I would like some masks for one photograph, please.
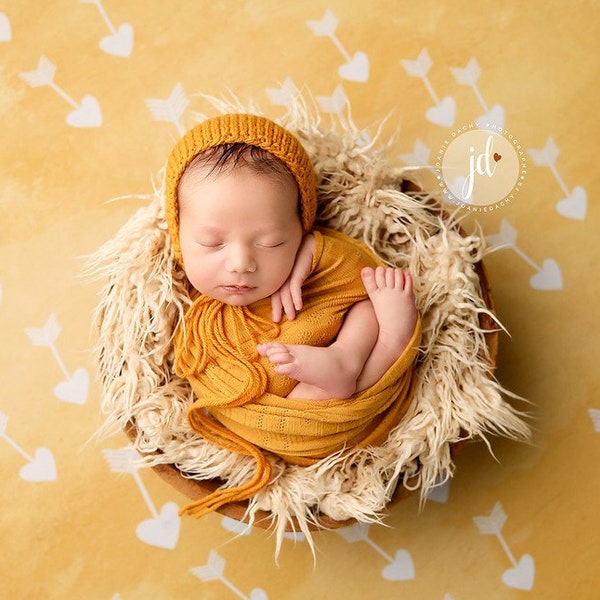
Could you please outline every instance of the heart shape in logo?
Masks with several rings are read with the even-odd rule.
[[[401,549],[396,552],[393,562],[387,565],[382,571],[383,578],[389,581],[401,581],[415,579],[415,573],[414,564],[410,554],[407,550]]]
[[[100,106],[96,98],[90,95],[85,95],[77,109],[68,114],[66,120],[69,125],[80,128],[89,128],[102,126],[102,115]]]
[[[36,482],[53,481],[57,479],[57,471],[54,458],[50,450],[44,447],[40,447],[35,451],[33,459],[21,468],[19,474],[21,478],[27,481]]]
[[[364,82],[368,81],[369,75],[369,61],[367,55],[360,51],[355,53],[350,61],[339,67],[338,74],[345,79],[358,82]]]
[[[132,26],[128,22],[120,25],[118,29],[113,33],[102,38],[99,44],[102,51],[115,56],[126,57],[130,56],[133,48],[134,36],[134,32]]]
[[[89,376],[87,371],[82,368],[78,368],[69,379],[56,385],[54,389],[54,394],[56,398],[66,402],[83,405],[86,402],[89,388]]]
[[[446,127],[450,127],[454,124],[456,109],[456,105],[455,100],[451,97],[447,96],[440,101],[440,103],[430,108],[426,112],[426,118],[431,122],[438,125]]]
[[[502,156],[500,154],[496,153],[494,153],[493,158],[495,162],[499,162],[501,160]]]
[[[556,206],[557,212],[563,216],[570,218],[581,220],[584,220],[586,216],[587,206],[587,195],[585,189],[578,185],[569,195],[568,197],[558,202]]]
[[[159,514],[154,518],[145,520],[138,524],[136,531],[137,537],[142,541],[150,545],[166,549],[174,549],[178,541],[181,521],[178,512],[178,506],[173,502],[167,502],[163,506]]]
[[[532,590],[535,576],[535,568],[533,558],[528,554],[524,554],[520,559],[516,566],[503,572],[502,580],[504,584],[515,589],[526,590]]]
[[[553,259],[545,259],[542,264],[542,269],[530,278],[530,284],[534,289],[543,290],[559,290],[563,288],[562,275],[559,266]]]

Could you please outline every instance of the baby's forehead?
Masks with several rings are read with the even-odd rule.
[[[257,211],[261,218],[266,221],[271,215],[275,224],[282,219],[286,221],[294,217],[300,218],[300,195],[297,183],[292,177],[284,177],[279,173],[255,169],[253,165],[239,163],[234,167],[214,171],[210,165],[198,164],[181,179],[177,197],[180,212],[198,221],[209,216],[212,220],[229,217],[233,214],[251,214]]]
[[[184,170],[178,185],[178,198],[179,202],[185,201],[186,192],[190,191],[190,186],[204,182],[216,181],[233,177],[240,173],[249,174],[254,177],[281,185],[286,192],[291,189],[295,190],[297,200],[299,200],[299,189],[297,181],[288,167],[276,156],[261,148],[244,144],[229,144],[215,147],[197,154],[190,162]]]

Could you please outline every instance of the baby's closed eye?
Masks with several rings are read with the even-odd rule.
[[[267,242],[258,243],[257,246],[263,248],[276,248],[285,245],[286,241],[281,241],[277,242],[271,242],[265,243]]]
[[[204,248],[220,248],[224,246],[224,242],[222,242],[215,240],[198,240],[200,241],[196,241],[196,244]]]

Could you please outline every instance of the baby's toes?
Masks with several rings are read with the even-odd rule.
[[[294,360],[293,355],[289,351],[285,350],[277,350],[270,353],[268,357],[271,363],[277,365],[291,364]]]
[[[375,271],[375,283],[377,289],[381,289],[387,287],[387,282],[389,275],[388,276],[389,269],[382,266],[378,266]]]
[[[273,342],[266,342],[268,343],[257,344],[257,350],[260,355],[266,357],[270,358],[273,354],[279,352],[286,347],[282,345],[284,344]]]
[[[267,353],[269,344],[265,343],[259,343],[261,344],[257,344],[256,348],[258,353],[262,356],[267,356]]]
[[[378,290],[375,276],[375,270],[370,267],[366,267],[361,270],[361,277],[366,290],[368,294],[371,294]]]
[[[290,363],[295,359],[287,347],[287,346],[281,343],[267,343],[257,345],[257,351],[263,356],[267,358],[271,363],[276,365]]]
[[[403,290],[406,294],[411,295],[412,295],[413,289],[413,282],[410,273],[406,272],[407,273],[403,273]]]
[[[399,273],[402,278],[402,273],[399,269],[391,268],[387,268],[385,272],[385,287],[392,289],[399,287],[398,286]]]

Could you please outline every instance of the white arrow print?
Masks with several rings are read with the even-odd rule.
[[[139,467],[138,464],[140,457],[139,453],[130,445],[120,449],[103,449],[102,453],[109,466],[110,470],[115,473],[132,474],[134,478],[139,477],[137,472]],[[142,484],[140,487],[143,496],[149,501],[146,491]],[[155,513],[155,510],[150,501],[149,506],[151,512]]]
[[[596,432],[600,433],[600,410],[598,409],[589,409],[589,414],[592,420],[594,427],[595,432]]]
[[[48,86],[53,90],[70,105],[75,109],[66,116],[66,123],[74,127],[84,128],[99,127],[102,123],[102,115],[99,103],[92,95],[85,95],[79,104],[63,90],[53,82],[56,69],[55,65],[42,55],[39,60],[36,70],[23,72],[19,73],[19,77],[25,81],[32,87]]]
[[[451,127],[454,123],[456,108],[455,100],[451,96],[446,96],[440,101],[431,84],[427,76],[432,64],[432,62],[427,49],[423,49],[415,60],[402,59],[401,62],[409,76],[418,77],[422,79],[435,105],[426,111],[426,118],[431,122],[440,126]]]
[[[489,516],[482,516],[474,517],[473,520],[480,533],[486,535],[495,535],[499,541],[513,568],[504,572],[502,579],[507,586],[519,589],[528,590],[532,589],[534,580],[535,571],[533,558],[527,554],[523,555],[518,563],[501,533],[507,518],[507,516],[500,502],[497,502]]]
[[[477,122],[482,124],[481,128],[488,128],[492,127],[503,129],[505,120],[504,115],[504,110],[501,105],[497,104],[490,109],[484,99],[477,85],[477,81],[481,73],[481,70],[475,57],[471,57],[465,68],[452,68],[450,69],[457,83],[464,85],[469,85],[472,89],[476,97],[486,114],[476,119]]]
[[[174,549],[178,542],[180,526],[180,518],[178,514],[178,506],[173,502],[168,502],[164,504],[159,514],[151,498],[138,473],[140,455],[131,445],[120,449],[103,449],[102,453],[112,472],[119,473],[131,474],[153,518],[145,520],[138,524],[135,535],[142,541],[151,545],[167,549]]]
[[[430,148],[423,143],[420,139],[416,139],[412,153],[400,154],[400,158],[408,165],[414,167],[426,167],[433,168],[429,165],[430,153],[431,153]]]
[[[132,26],[127,23],[121,24],[117,30],[109,18],[102,4],[101,0],[79,0],[84,4],[94,4],[98,9],[103,20],[110,32],[110,35],[106,36],[100,41],[99,45],[102,51],[109,54],[117,56],[126,57],[130,56],[133,48],[134,34]]]
[[[559,150],[553,138],[549,137],[543,149],[529,149],[529,153],[536,165],[549,167],[552,173],[566,197],[556,204],[556,210],[563,216],[579,220],[585,220],[587,209],[587,197],[586,190],[580,186],[576,187],[570,192],[559,173],[555,164],[559,154]]]
[[[530,278],[530,286],[539,290],[560,290],[563,286],[562,275],[558,264],[552,259],[545,259],[541,266],[536,263],[520,249],[516,246],[517,231],[506,219],[502,219],[499,233],[486,236],[486,240],[491,247],[498,248],[508,247],[512,249],[526,262],[538,272]]]
[[[282,85],[278,88],[266,88],[265,90],[268,98],[272,105],[291,107],[295,98],[299,95],[300,92],[290,77],[286,77]]]
[[[173,89],[170,95],[166,100],[158,99],[145,99],[146,104],[153,116],[154,120],[172,122],[176,127],[179,135],[183,135],[185,130],[180,120],[189,103],[188,99],[181,83],[177,83]]]
[[[441,475],[437,479],[435,485],[429,492],[426,499],[441,503],[447,502],[449,496],[450,490],[450,477]]]
[[[11,41],[12,37],[12,30],[10,22],[6,14],[0,11],[0,42],[7,42]]]
[[[324,113],[336,115],[342,125],[347,129],[353,129],[353,127],[343,113],[344,109],[349,105],[349,101],[345,93],[342,85],[338,85],[331,96],[316,96],[317,102]],[[372,140],[367,131],[362,131],[359,138],[354,141],[359,146],[367,146]]]
[[[407,550],[401,549],[396,552],[395,557],[392,557],[370,539],[369,534],[370,524],[360,522],[351,526],[337,529],[336,532],[350,543],[354,543],[358,541],[363,541],[366,543],[379,554],[389,563],[382,571],[382,577],[387,580],[394,581],[410,580],[415,578],[415,570],[411,555]]]
[[[249,536],[252,531],[252,527],[246,523],[229,517],[228,516],[224,516],[221,521],[222,528],[229,532],[237,534],[237,536]]]
[[[313,33],[317,36],[329,37],[346,61],[338,70],[338,74],[345,79],[358,82],[366,82],[369,78],[369,61],[367,55],[363,52],[356,52],[353,56],[348,53],[335,34],[339,21],[331,9],[327,9],[321,20],[317,21],[307,19],[306,23]]]
[[[37,87],[47,85],[51,86],[57,93],[73,106],[77,106],[77,103],[53,83],[53,79],[56,71],[55,65],[48,60],[43,54],[39,59],[37,69],[33,71],[22,72],[18,75],[32,87]]]
[[[66,380],[54,386],[54,392],[55,397],[66,402],[77,404],[85,404],[89,388],[89,376],[87,370],[82,368],[76,369],[73,374],[70,374],[66,367],[57,350],[55,343],[61,330],[59,323],[55,315],[51,314],[42,328],[26,328],[25,330],[31,342],[35,346],[43,346],[49,348]]]
[[[0,438],[4,439],[9,445],[29,462],[21,468],[19,474],[21,478],[27,481],[38,482],[57,480],[57,475],[56,466],[53,455],[49,449],[43,447],[37,448],[33,457],[28,453],[7,434],[6,430],[8,422],[8,416],[4,413],[0,411]]]
[[[223,575],[226,562],[215,550],[211,550],[209,554],[208,563],[205,565],[190,568],[190,572],[196,577],[205,582],[217,580],[221,582],[237,596],[244,600],[269,600],[267,595],[261,588],[256,588],[252,590],[250,596],[246,596],[231,582],[227,579]]]
[[[316,99],[323,112],[330,114],[337,114],[342,120],[343,118],[342,113],[344,108],[348,106],[349,102],[342,85],[338,85],[331,96],[317,96]]]

